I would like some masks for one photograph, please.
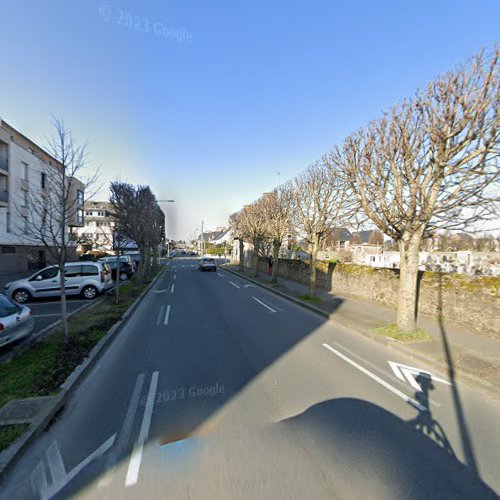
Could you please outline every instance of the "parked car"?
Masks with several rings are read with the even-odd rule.
[[[5,295],[0,293],[0,346],[4,346],[13,342],[29,336],[32,332],[34,327],[34,320],[30,308],[27,306],[16,303]]]
[[[115,282],[118,274],[120,281],[124,281],[131,278],[135,274],[135,270],[134,266],[127,262],[120,261],[119,271],[117,272],[117,268],[118,268],[116,260],[114,261],[109,261],[107,264],[110,268],[112,278]]]
[[[140,268],[139,267],[141,258],[141,254],[138,252],[133,252],[129,253],[124,254],[128,256],[132,259],[135,264],[136,269]]]
[[[120,259],[119,257],[120,262],[124,262],[130,264],[133,268],[134,272],[136,271],[137,267],[134,260],[133,260],[131,255],[129,254],[125,254],[120,256]],[[99,259],[99,262],[104,262],[110,264],[108,263],[115,262],[116,264],[117,257],[116,255],[112,256],[109,256]]]
[[[93,262],[97,260],[94,254],[83,254],[79,256],[79,260],[81,261],[90,262],[88,261]]]
[[[199,266],[199,270],[202,271],[208,270],[213,271],[217,271],[217,266],[216,262],[214,258],[203,258],[200,262]]]
[[[94,299],[98,294],[102,293],[113,285],[111,274],[109,267],[106,263],[98,262],[68,262],[65,266],[65,289],[67,295],[80,295],[86,299]],[[21,304],[36,298],[47,297],[60,296],[61,292],[60,281],[60,270],[58,266],[49,266],[29,277],[5,284],[4,292],[8,297]]]

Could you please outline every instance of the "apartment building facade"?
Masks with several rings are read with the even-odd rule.
[[[78,239],[78,252],[82,253],[94,251],[112,253],[113,251],[113,240],[116,221],[111,203],[102,201],[87,201],[84,205],[84,225],[77,229]]]
[[[34,236],[33,225],[41,221],[42,216],[33,205],[32,200],[37,197],[50,196],[49,180],[50,168],[58,169],[62,168],[59,162],[42,148],[0,118],[0,274],[35,270],[53,262],[51,252]],[[72,216],[67,225],[67,237],[72,239],[74,228],[83,224],[84,186],[78,179],[70,179],[69,202],[77,209],[71,210]],[[69,247],[70,257],[76,257],[76,242]]]

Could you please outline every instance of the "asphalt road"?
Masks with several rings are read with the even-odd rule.
[[[445,373],[425,374],[427,368],[391,348],[347,331],[306,310],[226,272],[200,273],[194,260],[175,258],[48,431],[31,447],[1,488],[0,498],[163,499],[276,498],[397,498],[496,498],[500,490],[500,404],[465,385],[450,385]]]

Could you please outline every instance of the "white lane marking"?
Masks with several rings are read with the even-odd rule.
[[[379,377],[340,352],[336,350],[328,344],[324,343],[323,342],[322,346],[329,350],[348,363],[359,370],[402,399],[416,408],[421,411],[425,411],[427,409],[425,407],[413,399],[409,397],[401,391],[385,381]]]
[[[53,441],[47,450],[46,454],[47,458],[47,462],[52,479],[53,484],[63,480],[66,475],[66,471],[64,465],[60,451],[57,445],[56,441]]]
[[[274,313],[276,313],[276,310],[275,310],[264,303],[260,300],[255,297],[252,297],[252,298],[263,306],[267,308],[269,310]]]
[[[176,274],[174,274],[173,279],[176,280]]]
[[[164,293],[168,290],[164,289],[162,290],[156,290],[153,292],[157,294]]]
[[[171,288],[171,292],[169,292],[173,294],[174,292],[174,290],[175,284],[172,284]]]
[[[116,448],[119,454],[121,450],[128,443],[132,429],[140,398],[145,377],[144,373],[140,373],[137,378],[129,404],[124,422],[118,438]],[[110,455],[106,467],[106,472],[103,477],[99,481],[97,487],[101,488],[109,486],[113,478],[113,473],[115,469],[112,468],[112,458]]]
[[[428,377],[430,380],[438,382],[449,385],[452,384],[448,381],[438,377],[434,375],[430,372],[425,370],[412,367],[400,363],[389,361],[388,362],[391,368],[397,377],[404,382],[407,380],[412,387],[418,391],[422,391],[422,389],[418,382],[416,381],[415,376],[423,375]]]
[[[170,312],[171,306],[169,305],[168,304],[167,309],[165,315],[164,321],[164,325],[168,325]]]
[[[160,325],[161,320],[163,316],[164,306],[165,305],[162,305],[159,312],[156,323],[158,325]]]
[[[269,305],[276,309],[277,310],[281,312],[284,312],[284,310],[277,306],[272,302],[267,299],[261,298],[262,302],[264,302]]]
[[[363,357],[354,352],[338,342],[334,341],[333,343],[347,353],[361,361],[366,365],[370,366],[372,369],[377,371],[383,375],[387,375],[386,371],[385,371],[369,361]],[[443,406],[432,398],[429,398],[429,401],[436,407],[440,407]],[[404,383],[400,385],[405,385]]]
[[[232,281],[228,281],[230,284],[239,289],[241,287],[239,286],[233,282]]]
[[[33,493],[36,495],[48,489],[47,479],[43,462],[40,460],[32,473],[31,478],[31,484]]]
[[[217,273],[217,276],[220,276],[221,278],[225,277],[224,276],[223,277],[221,273]]]
[[[145,442],[148,437],[152,416],[158,381],[159,372],[155,371],[152,375],[148,396],[142,422],[137,444],[134,448],[130,461],[125,482],[125,487],[134,486],[137,482]]]

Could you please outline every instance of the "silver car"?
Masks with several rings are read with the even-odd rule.
[[[67,295],[80,295],[84,298],[89,300],[94,298],[114,285],[109,268],[106,263],[96,262],[70,262],[65,264],[65,290]],[[60,271],[58,266],[49,266],[30,277],[12,282],[5,285],[4,292],[8,297],[19,303],[24,303],[32,299],[46,297],[60,297],[61,293],[60,280]]]
[[[21,339],[28,336],[32,333],[34,326],[34,320],[32,317],[30,308],[24,305],[18,304],[13,301],[4,295],[0,293],[0,346],[4,346],[10,343]]]
[[[202,271],[208,270],[216,272],[217,270],[217,264],[214,258],[208,258],[204,257],[200,262],[199,266],[199,270]]]

